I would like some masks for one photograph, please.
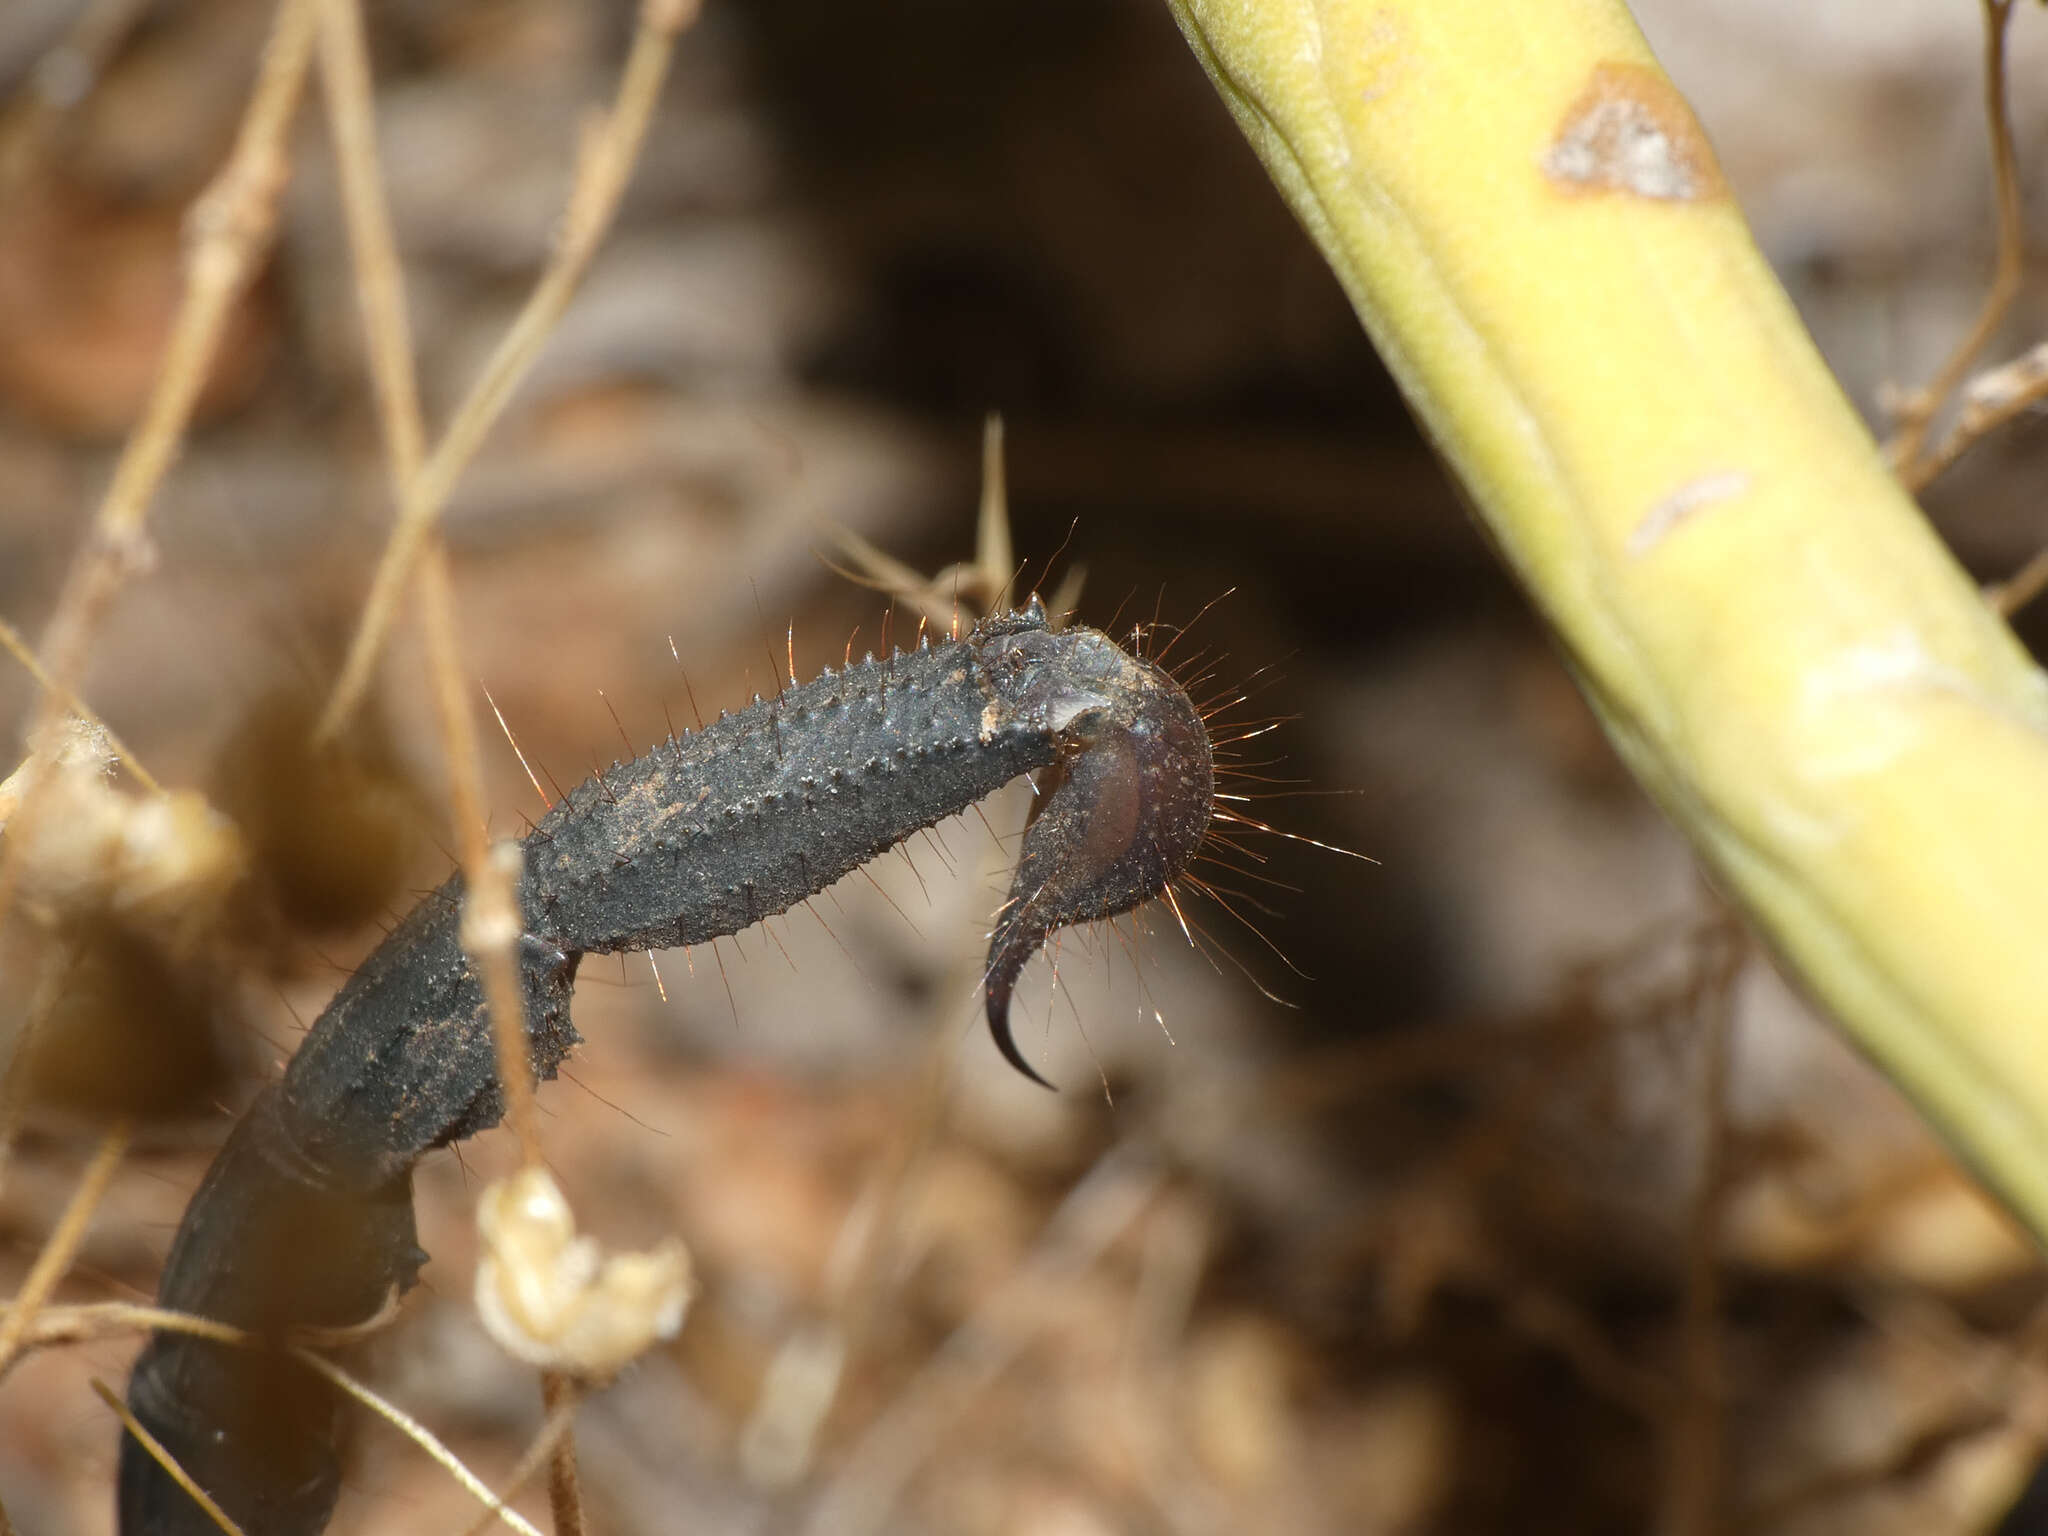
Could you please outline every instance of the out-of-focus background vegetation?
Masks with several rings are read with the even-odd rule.
[[[560,782],[770,685],[788,622],[801,672],[879,644],[880,604],[817,557],[834,523],[929,571],[970,553],[982,413],[1003,412],[1018,552],[1086,571],[1083,620],[1202,619],[1174,658],[1258,690],[1245,714],[1286,718],[1256,749],[1265,820],[1375,856],[1376,868],[1268,838],[1254,930],[1197,900],[1207,959],[1162,916],[1062,946],[1057,999],[1037,965],[1019,1038],[1066,1090],[1049,1097],[1007,1073],[979,1033],[973,983],[1024,800],[1015,792],[720,953],[585,966],[575,1011],[589,1045],[543,1098],[545,1150],[585,1223],[618,1244],[681,1232],[705,1284],[684,1335],[585,1408],[578,1433],[593,1521],[602,1531],[1055,1533],[1989,1531],[2048,1434],[2040,1263],[1878,1078],[1729,933],[1679,841],[1631,785],[1414,430],[1343,301],[1154,0],[713,1],[681,47],[614,238],[446,517],[466,653],[528,755]],[[178,947],[110,925],[81,944],[32,1116],[0,1184],[0,1295],[15,1291],[78,1176],[94,1079],[177,1057],[188,1093],[142,1128],[65,1296],[146,1297],[178,1214],[230,1120],[390,918],[448,869],[444,780],[409,630],[345,755],[300,753],[390,520],[329,147],[307,109],[276,251],[235,317],[199,423],[151,518],[159,556],[112,613],[83,691],[165,782],[200,788],[239,822],[256,860],[218,925]],[[271,7],[259,0],[15,0],[0,9],[0,615],[37,634],[149,382],[177,294],[181,215],[224,156]],[[1960,0],[1643,0],[1637,11],[1829,358],[1860,405],[1931,372],[1977,306],[1991,254],[1978,10]],[[380,0],[368,5],[382,139],[430,422],[443,421],[548,254],[584,113],[608,94],[633,16],[625,4]],[[469,1310],[474,1192],[514,1154],[497,1132],[420,1172],[426,1284],[358,1363],[496,1480],[540,1421],[533,1374],[496,1353]],[[38,1352],[0,1384],[0,1500],[24,1533],[107,1530],[116,1428],[85,1382],[124,1373],[132,1343]],[[2047,444],[2023,424],[1944,480],[1931,510],[1968,565],[1990,579],[2048,543]],[[470,1521],[468,1497],[391,1430],[363,1427],[336,1529],[452,1533]],[[2017,142],[2031,208],[2048,171],[2048,19],[2023,13],[2012,30]],[[26,1013],[36,935],[18,925],[0,959],[0,1029]],[[488,752],[494,827],[540,808],[509,747]],[[1999,354],[2048,330],[2032,283]],[[0,711],[25,719],[31,685],[0,665]]]

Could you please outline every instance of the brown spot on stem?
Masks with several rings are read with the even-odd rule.
[[[1570,194],[1615,193],[1664,201],[1708,201],[1726,196],[1727,188],[1712,150],[1686,100],[1659,70],[1645,65],[1612,61],[1597,65],[1586,88],[1570,105],[1540,163],[1553,187]]]

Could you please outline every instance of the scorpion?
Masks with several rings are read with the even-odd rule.
[[[987,618],[965,637],[862,660],[679,736],[579,784],[521,842],[519,971],[532,1070],[550,1079],[579,1040],[569,1018],[570,992],[582,955],[700,944],[782,913],[903,840],[973,805],[1022,774],[1040,775],[1010,892],[994,921],[983,984],[989,1030],[1006,1061],[1043,1085],[1010,1033],[1010,998],[1023,967],[1057,928],[1125,913],[1168,890],[1202,845],[1215,803],[1215,757],[1201,712],[1171,674],[1090,627],[1053,628],[1035,595],[1024,609]],[[275,1344],[304,1329],[357,1326],[413,1284],[427,1256],[417,1244],[410,1178],[421,1156],[493,1126],[505,1112],[483,992],[461,943],[461,875],[423,898],[335,995],[276,1083],[261,1091],[237,1123],[184,1213],[159,1285],[160,1305],[232,1324]],[[331,1390],[279,1347],[235,1348],[188,1334],[155,1333],[133,1367],[127,1397],[134,1416],[243,1529],[269,1536],[314,1536],[326,1526],[339,1490],[341,1407]],[[200,1536],[215,1529],[209,1516],[131,1439],[122,1447],[117,1500],[125,1536]]]

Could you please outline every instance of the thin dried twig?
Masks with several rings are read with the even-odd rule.
[[[536,1527],[510,1508],[445,1445],[420,1422],[321,1357],[301,1348],[292,1350],[296,1359],[401,1431],[481,1503],[492,1518],[501,1519],[524,1536],[541,1536]]]
[[[417,573],[437,711],[467,889],[463,919],[463,942],[482,983],[495,1038],[506,1116],[529,1167],[541,1163],[541,1152],[516,955],[521,923],[515,894],[521,858],[515,845],[490,846],[485,833],[475,723],[465,693],[446,554],[437,537],[427,537]],[[321,58],[324,92],[341,175],[345,214],[367,340],[367,352],[395,497],[403,509],[407,492],[421,481],[425,433],[419,405],[402,271],[385,199],[374,128],[373,95],[360,10],[355,0],[322,0]],[[552,1464],[550,1487],[558,1534],[581,1530],[573,1438],[563,1436]],[[544,1374],[543,1392],[552,1408],[565,1389],[561,1380]]]
[[[93,1390],[119,1418],[126,1430],[227,1536],[242,1536],[241,1529],[193,1479],[161,1443],[133,1415],[124,1401],[101,1380],[94,1378],[90,1384]]]
[[[618,206],[664,80],[675,36],[695,18],[699,0],[643,0],[639,23],[612,112],[584,143],[557,250],[529,299],[476,380],[427,462],[404,488],[399,519],[388,542],[343,669],[315,734],[331,740],[360,701],[405,587],[405,581],[455,483],[531,365],[579,284]]]
[[[1940,476],[1981,440],[2048,398],[2048,343],[2039,343],[2016,358],[1981,372],[1964,385],[1957,417],[1936,447],[1923,453],[1924,438],[1941,398],[1930,398],[1938,385],[1951,390],[2017,291],[2023,254],[2019,187],[2006,93],[2005,40],[2014,0],[1983,0],[1985,23],[1986,111],[1997,196],[1999,243],[1998,269],[1977,323],[1942,376],[1912,402],[1915,414],[1890,447],[1904,483],[1917,491]],[[2048,589],[2048,549],[2041,550],[2008,579],[1987,588],[1987,598],[2001,615],[2010,618]]]
[[[1994,178],[1997,251],[1993,278],[1970,329],[1928,385],[1910,395],[1899,411],[1899,426],[1886,451],[1903,484],[1915,492],[1925,487],[1988,429],[1971,422],[1968,412],[1932,454],[1925,452],[1926,439],[1935,418],[1966,377],[1972,361],[1993,336],[2019,290],[2023,271],[2023,233],[2015,153],[2007,97],[2007,30],[2016,0],[1980,0],[1984,25],[1984,103]]]
[[[2048,396],[2048,343],[2039,344],[2016,358],[1978,374],[1964,387],[1957,419],[1938,447],[1926,456],[1921,476],[1911,483],[1916,489],[1939,477],[1981,439],[2020,416]]]
[[[26,1348],[83,1343],[127,1333],[156,1331],[182,1333],[237,1347],[247,1347],[259,1342],[257,1337],[236,1326],[198,1315],[137,1303],[103,1302],[42,1307],[25,1336]],[[288,1330],[287,1339],[307,1348],[347,1347],[390,1324],[400,1311],[394,1301],[369,1320],[345,1327],[306,1326]]]
[[[556,1536],[582,1536],[585,1530],[574,1442],[566,1423],[550,1463],[550,1509]],[[582,1394],[581,1385],[573,1379],[554,1372],[546,1372],[542,1379],[544,1403],[551,1417],[561,1415],[570,1423]]]
[[[326,117],[334,148],[358,302],[361,307],[374,394],[396,496],[417,476],[424,456],[424,434],[412,358],[412,344],[402,271],[383,188],[381,158],[375,133],[373,93],[361,12],[353,0],[321,0],[320,64]]]
[[[40,688],[54,697],[64,711],[83,719],[103,734],[108,746],[127,768],[141,788],[152,794],[162,794],[162,785],[147,769],[139,758],[69,687],[62,684],[45,669],[21,635],[5,619],[0,619],[0,646],[14,656]]]
[[[450,771],[451,794],[466,884],[461,927],[464,948],[479,974],[497,1046],[499,1078],[506,1114],[526,1164],[534,1167],[542,1161],[523,1001],[518,980],[516,950],[523,927],[515,886],[524,860],[517,843],[490,843],[484,828],[474,723],[461,682],[450,585],[443,551],[437,546],[427,551],[418,566],[424,623],[438,722]]]
[[[43,1307],[26,1330],[23,1342],[26,1349],[85,1343],[128,1333],[153,1331],[180,1332],[235,1346],[253,1343],[253,1337],[235,1326],[192,1314],[125,1302],[106,1302]]]
[[[0,1378],[5,1375],[22,1346],[34,1317],[67,1271],[129,1142],[126,1124],[118,1124],[106,1134],[82,1177],[62,1218],[41,1249],[22,1286],[0,1323]]]
[[[1012,585],[1017,574],[1009,517],[1003,419],[999,413],[991,412],[985,417],[982,445],[982,477],[976,541],[976,562],[984,581],[991,587],[984,600],[988,612],[1002,612],[1013,605]]]
[[[316,0],[281,0],[257,81],[228,161],[187,215],[190,249],[182,297],[159,373],[142,420],[129,439],[86,541],[69,574],[40,649],[56,685],[43,691],[30,733],[31,742],[45,741],[75,695],[94,633],[127,577],[148,565],[151,553],[144,526],[151,501],[183,438],[227,320],[269,243],[279,194],[288,175],[286,133],[301,93],[312,50]],[[19,873],[20,840],[9,839],[0,849],[0,917],[9,910]],[[29,817],[48,779],[49,757],[39,749],[22,789],[18,814]]]
[[[267,1342],[242,1329],[197,1315],[126,1303],[99,1303],[45,1309],[23,1335],[28,1347],[81,1343],[129,1332],[164,1331],[185,1333],[234,1347],[267,1347]],[[487,1522],[501,1518],[524,1536],[541,1536],[535,1527],[505,1504],[531,1470],[517,1476],[504,1496],[497,1495],[425,1426],[341,1368],[301,1344],[290,1348],[295,1359],[405,1434],[483,1505]],[[573,1402],[544,1425],[543,1436],[551,1450],[558,1441],[574,1408]],[[138,1438],[149,1448],[154,1443],[138,1429]],[[170,1466],[157,1447],[151,1453]],[[174,1468],[172,1475],[190,1487]]]
[[[975,553],[971,561],[948,565],[928,577],[843,525],[831,524],[822,529],[852,564],[852,569],[821,556],[826,567],[845,579],[910,605],[932,624],[958,633],[963,601],[976,616],[1002,611],[1012,605],[1018,572],[1009,522],[1002,417],[992,412],[985,418],[982,442],[982,475]],[[1065,611],[1057,602],[1051,611],[1056,614]]]
[[[532,1442],[517,1464],[497,1498],[499,1509],[518,1495],[542,1466],[552,1464],[556,1449],[573,1426],[577,1402],[571,1398],[562,1402],[550,1413]],[[499,1519],[497,1508],[485,1512],[462,1536],[483,1536]]]
[[[266,1342],[242,1328],[199,1315],[137,1303],[103,1302],[42,1307],[25,1337],[28,1348],[83,1343],[134,1332],[176,1332],[236,1347],[250,1347]],[[346,1347],[387,1326],[398,1314],[397,1305],[389,1305],[367,1322],[346,1327],[303,1326],[286,1331],[285,1340],[303,1349]]]
[[[2009,618],[2028,605],[2048,587],[2048,547],[2038,552],[2013,576],[1989,589],[1988,598],[2000,614]]]
[[[345,216],[365,326],[368,360],[395,496],[402,500],[421,473],[424,442],[401,269],[385,200],[374,128],[372,93],[361,16],[355,0],[321,0],[321,61],[325,100],[340,167]],[[498,1041],[500,1077],[508,1119],[529,1164],[540,1158],[514,951],[520,928],[511,872],[500,868],[485,837],[474,721],[466,700],[446,562],[436,545],[420,567],[420,593],[436,705],[468,893],[464,924],[465,944],[482,980]]]

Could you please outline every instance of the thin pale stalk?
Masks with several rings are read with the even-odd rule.
[[[123,1334],[156,1330],[185,1333],[238,1347],[254,1343],[253,1338],[240,1328],[178,1311],[130,1303],[114,1302],[42,1307],[23,1338],[25,1349],[82,1343]]]
[[[534,1526],[510,1508],[437,1437],[420,1422],[321,1357],[301,1348],[292,1352],[300,1362],[397,1429],[441,1467],[494,1517],[502,1520],[523,1536],[541,1536]]]
[[[574,1438],[564,1429],[549,1462],[549,1496],[555,1536],[584,1536],[585,1522],[580,1497],[580,1487]],[[572,1416],[581,1395],[579,1383],[557,1373],[546,1372],[542,1379],[544,1402],[551,1418],[558,1414]]]
[[[1983,24],[1984,106],[1993,167],[1996,219],[1996,257],[1994,275],[1972,325],[1935,376],[1911,401],[1899,430],[1887,451],[1905,484],[1917,493],[1942,472],[1981,431],[1959,438],[1954,432],[1932,456],[1925,452],[1926,438],[1934,419],[1966,377],[1973,360],[1994,335],[2019,291],[2024,269],[2024,235],[2016,161],[2007,96],[2007,36],[2014,0],[1980,0]]]
[[[199,1486],[153,1434],[138,1422],[124,1401],[103,1382],[96,1378],[91,1381],[92,1389],[118,1417],[126,1430],[227,1536],[243,1536],[241,1529],[206,1491]]]
[[[44,1244],[11,1305],[0,1321],[0,1377],[4,1377],[21,1348],[36,1314],[69,1269],[94,1214],[126,1150],[129,1138],[126,1124],[117,1124],[101,1141],[59,1223]]]
[[[529,1166],[541,1160],[522,993],[518,987],[515,948],[521,928],[516,902],[517,851],[497,858],[485,839],[475,722],[464,686],[445,551],[437,537],[428,539],[418,570],[419,596],[467,889],[463,926],[465,946],[483,984],[497,1048],[498,1073],[509,1122]],[[344,208],[367,339],[367,351],[396,499],[403,508],[407,490],[420,481],[425,435],[418,399],[402,273],[385,198],[375,136],[372,88],[358,0],[323,0],[322,65],[330,122],[341,166]],[[550,1488],[558,1536],[569,1536],[581,1528],[574,1445],[565,1432],[551,1461]],[[566,1390],[558,1377],[543,1375],[543,1391],[551,1406]]]
[[[573,1426],[577,1403],[573,1399],[561,1403],[548,1417],[496,1497],[501,1508],[519,1494],[542,1466],[554,1463],[556,1449]],[[497,1509],[485,1511],[461,1536],[484,1536],[499,1519]]]
[[[5,619],[0,619],[0,647],[12,654],[38,685],[56,699],[64,711],[88,722],[103,733],[107,744],[133,776],[140,787],[150,794],[162,794],[162,786],[131,748],[68,687],[59,683],[40,662],[21,635]]]
[[[334,737],[361,699],[395,614],[405,581],[453,487],[532,364],[573,295],[617,209],[666,74],[676,34],[696,16],[697,0],[645,0],[613,108],[601,129],[586,141],[572,188],[560,243],[531,296],[482,370],[428,460],[405,487],[399,518],[377,569],[358,629],[316,733],[325,740]]]
[[[228,162],[187,214],[190,249],[182,298],[143,419],[127,442],[83,548],[73,564],[40,648],[54,683],[39,699],[28,739],[46,742],[82,678],[93,635],[128,576],[148,567],[151,554],[144,527],[153,496],[180,445],[232,310],[268,246],[278,198],[289,173],[286,132],[300,98],[312,50],[316,0],[281,0],[257,80]],[[0,843],[0,918],[10,910],[19,875],[20,839]],[[18,815],[32,816],[48,778],[48,759],[38,752],[23,788]]]

